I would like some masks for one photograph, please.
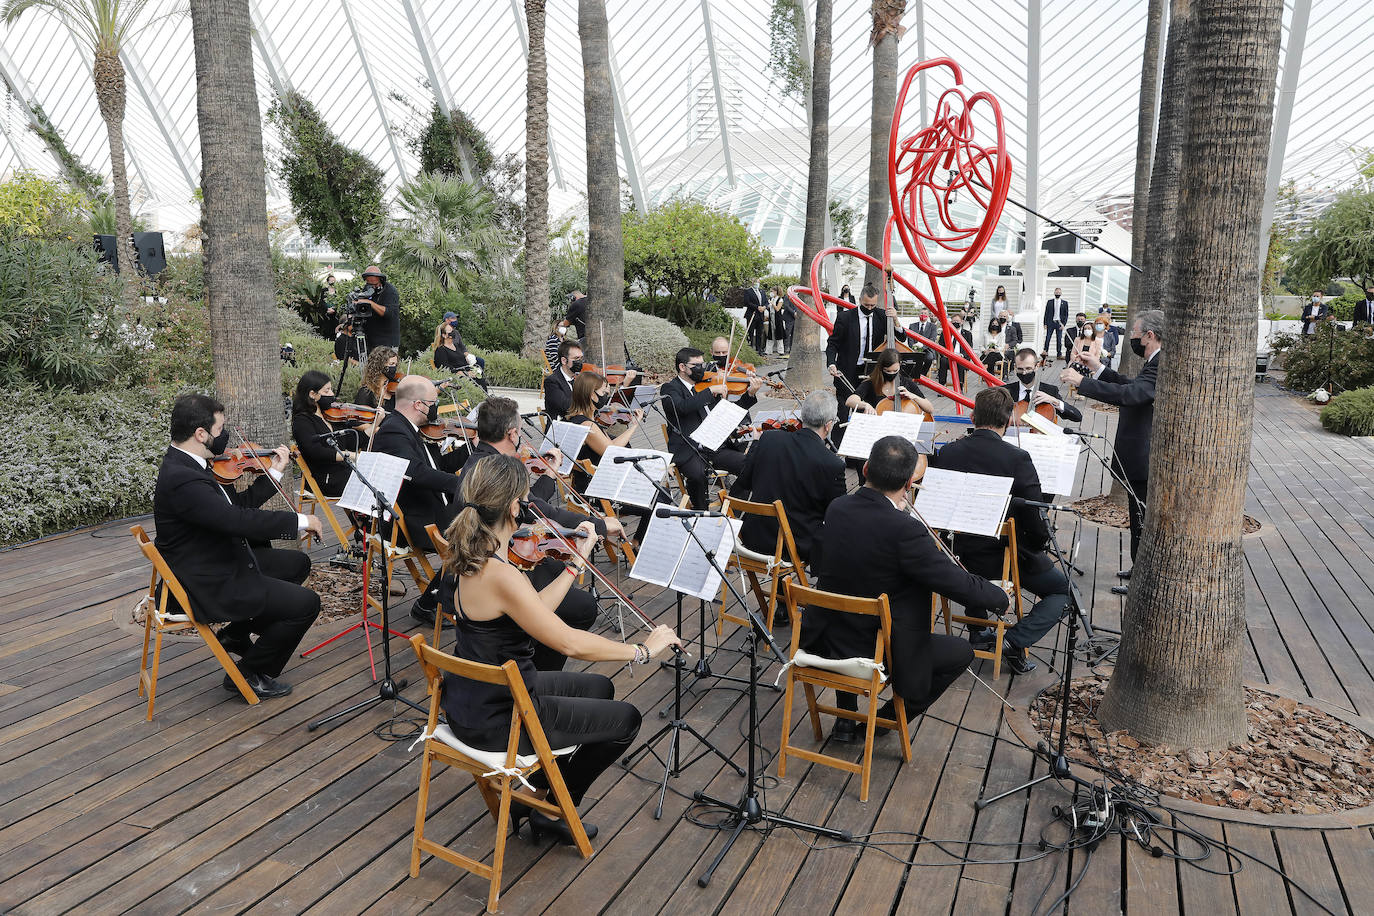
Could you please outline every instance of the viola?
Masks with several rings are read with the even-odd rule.
[[[596,411],[594,419],[601,427],[609,427],[619,424],[629,424],[639,419],[638,412],[620,404],[611,404]]]
[[[797,431],[803,427],[800,420],[795,418],[783,419],[769,418],[757,424],[737,428],[733,435],[737,438],[759,435],[766,431],[774,430]]]
[[[534,454],[528,447],[521,447],[518,454],[519,458],[532,475],[543,476],[547,474],[556,474],[558,469],[549,459],[544,456]]]
[[[371,422],[375,419],[377,408],[348,403],[337,403],[321,412],[327,421],[335,423],[355,421],[364,422]]]
[[[399,384],[406,376],[398,371],[395,376],[387,381],[385,387],[385,393],[389,395],[394,395]]]
[[[477,434],[477,425],[474,421],[470,421],[462,418],[453,418],[424,424],[419,427],[420,434],[429,441],[439,442],[450,437],[465,439],[475,438]]]
[[[1041,403],[1034,408],[1034,412],[1057,426],[1057,416],[1053,404],[1047,403]],[[1028,402],[1019,400],[1014,406],[1013,415],[1013,425],[1020,426],[1025,425],[1021,419],[1028,409]],[[1032,428],[1031,432],[1039,432]]]
[[[210,460],[211,469],[216,479],[222,483],[231,483],[236,481],[245,473],[263,473],[271,467],[271,460],[276,454],[275,449],[267,449],[249,441],[244,447],[232,449]]]
[[[548,522],[542,522],[519,529],[512,534],[507,553],[507,558],[511,564],[525,570],[530,570],[546,559],[552,559],[565,563],[574,563],[583,558],[568,541],[573,538],[588,537],[586,530],[570,529]]]

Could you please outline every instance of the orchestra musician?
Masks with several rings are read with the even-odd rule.
[[[336,430],[349,429],[351,433],[334,438],[340,448],[356,460],[357,453],[368,449],[369,435],[362,429],[364,421],[341,421],[337,426],[325,418],[323,410],[333,406],[336,400],[329,376],[318,370],[308,370],[302,376],[296,387],[293,399],[292,436],[303,459],[324,495],[334,497],[341,496],[351,472],[343,457],[335,447],[319,437]]]
[[[378,347],[374,346],[368,352],[361,384],[354,397],[353,403],[370,407],[382,406],[388,413],[394,410],[395,397],[386,393],[387,384],[396,378],[398,367],[398,353],[395,348],[382,346]]]
[[[225,453],[229,436],[223,403],[203,394],[188,394],[176,399],[170,417],[170,446],[164,454],[155,487],[153,508],[157,548],[190,597],[196,618],[202,622],[230,622],[217,636],[227,652],[240,656],[239,670],[260,699],[290,694],[292,686],[277,679],[321,609],[319,594],[302,586],[310,570],[310,558],[303,551],[275,549],[267,545],[272,539],[293,539],[301,532],[322,533],[319,517],[258,508],[278,491],[266,474],[241,493],[218,484],[210,469],[210,460]],[[279,480],[289,461],[289,452],[283,445],[271,456],[269,474]],[[222,682],[225,690],[238,691],[227,674]]]
[[[895,348],[886,348],[879,355],[872,370],[859,384],[855,393],[850,395],[845,402],[847,408],[862,413],[876,413],[881,400],[895,398],[894,385],[899,389],[903,400],[911,402],[923,412],[933,414],[934,408],[932,402],[918,394],[919,386],[915,378],[902,370],[901,354]]]
[[[1039,359],[1033,347],[1024,346],[1018,350],[1015,360],[1016,381],[1006,383],[1005,388],[1011,395],[1014,403],[1026,402],[1030,411],[1042,404],[1051,404],[1060,419],[1073,423],[1082,422],[1082,412],[1076,407],[1063,401],[1057,386],[1037,381]]]
[[[831,502],[822,530],[817,587],[826,591],[861,597],[888,596],[892,622],[890,683],[903,700],[909,721],[926,710],[970,664],[974,656],[966,639],[931,633],[931,593],[938,593],[964,605],[1002,609],[1008,605],[1008,595],[995,585],[960,568],[941,551],[932,532],[908,512],[908,493],[915,480],[918,458],[916,447],[904,437],[886,436],[874,443],[865,470],[867,481],[859,490]],[[877,619],[808,606],[803,612],[801,648],[826,658],[871,657],[878,627]],[[857,722],[838,719],[831,737],[838,741],[854,741],[859,734]],[[841,692],[836,705],[843,709],[857,710],[857,696]],[[881,707],[878,715],[890,717],[895,713],[890,701]]]
[[[647,662],[681,641],[668,626],[655,627],[642,643],[632,646],[569,627],[550,610],[548,596],[540,593],[504,558],[528,489],[528,472],[520,461],[504,455],[485,455],[466,466],[458,513],[445,532],[452,549],[443,570],[442,594],[445,606],[454,608],[457,616],[456,656],[491,666],[515,660],[551,748],[577,746],[575,751],[559,759],[559,771],[574,804],[580,804],[592,782],[630,747],[639,731],[642,716],[633,704],[615,700],[611,678],[591,672],[540,671],[534,663],[538,645],[554,646],[561,654],[589,661]],[[446,674],[441,701],[449,726],[461,741],[484,750],[503,750],[509,741],[512,699],[507,689]],[[564,844],[574,843],[568,825],[515,801],[510,816],[518,834],[521,820],[529,819],[532,840],[547,832]],[[531,777],[535,795],[547,794],[547,777],[542,770]],[[573,565],[558,578],[571,581],[578,569]],[[587,836],[595,836],[598,828],[584,821]],[[583,564],[592,539],[582,539]]]
[[[1068,580],[1046,553],[1050,536],[1046,521],[1037,507],[1015,504],[1015,498],[1039,502],[1044,500],[1038,475],[1028,452],[1004,441],[1015,403],[1007,387],[992,387],[978,392],[972,414],[973,429],[961,438],[944,445],[929,462],[931,467],[970,473],[1012,478],[1010,517],[1015,525],[1020,587],[1039,599],[1026,616],[1005,631],[1003,657],[1014,674],[1026,674],[1036,667],[1026,651],[1059,621],[1070,605]],[[1001,539],[960,533],[953,537],[953,551],[970,572],[988,579],[1000,579],[1005,545]],[[990,649],[994,639],[991,629],[971,626],[968,640],[975,648]],[[969,617],[989,618],[989,610],[977,604],[965,604]],[[1033,349],[1023,349],[1023,354],[1029,352],[1033,364],[1037,358]]]
[[[583,362],[583,348],[577,340],[567,337],[559,344],[557,352],[557,363],[555,369],[543,378],[544,412],[553,419],[563,419],[571,405],[572,383],[582,370]]]
[[[714,468],[736,475],[742,470],[745,458],[744,450],[727,443],[713,452],[695,446],[686,439],[701,423],[718,400],[728,395],[728,386],[722,382],[697,392],[694,386],[705,378],[706,368],[702,351],[687,346],[675,354],[676,377],[660,387],[663,409],[669,425],[667,444],[674,461],[686,483],[692,507],[705,510],[709,504],[706,466],[702,456],[709,457]],[[747,409],[757,403],[756,393],[764,380],[760,377],[753,377],[737,403]]]
[[[841,406],[860,384],[862,371],[869,354],[888,345],[889,320],[898,317],[894,307],[889,305],[884,314],[877,310],[878,289],[870,283],[863,286],[858,307],[837,309],[834,326],[826,345],[825,358],[829,372],[835,379],[834,386]],[[848,417],[848,407],[839,411],[839,420],[842,424]]]
[[[582,426],[590,430],[575,461],[591,460],[594,465],[599,463],[607,448],[614,446],[627,446],[642,423],[644,413],[639,408],[630,412],[631,419],[620,434],[613,438],[603,431],[595,418],[598,410],[609,405],[611,386],[600,373],[581,372],[573,384],[570,411],[564,421]],[[626,504],[620,507],[618,515],[640,517],[634,538],[635,543],[641,542],[651,516],[649,509]],[[591,478],[579,467],[575,466],[571,474],[571,483],[579,494],[584,493]]]

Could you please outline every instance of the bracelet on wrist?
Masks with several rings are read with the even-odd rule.
[[[642,643],[634,645],[635,655],[635,660],[639,665],[647,664],[651,658],[651,654],[646,645]]]

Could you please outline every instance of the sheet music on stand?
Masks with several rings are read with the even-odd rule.
[[[1040,415],[1033,410],[1028,410],[1021,416],[1021,421],[1033,429],[1048,436],[1063,436],[1064,434],[1057,424]]]
[[[1043,493],[1067,496],[1072,494],[1077,475],[1078,462],[1081,452],[1079,440],[1066,435],[1055,436],[1028,434],[1017,437],[1009,434],[1003,440],[1028,452],[1035,467]]]
[[[566,475],[571,472],[574,462],[590,432],[588,427],[555,419],[551,424],[538,451],[541,456],[556,448],[562,453],[562,462],[559,467],[559,475]]]
[[[890,435],[900,435],[919,447],[921,430],[924,419],[922,415],[904,413],[893,410],[882,414],[851,413],[843,439],[838,450],[839,455],[867,460],[873,445],[877,440]]]
[[[688,435],[707,450],[717,450],[741,423],[748,411],[735,403],[721,399],[715,405],[702,423]]]
[[[594,475],[586,488],[584,495],[590,498],[608,499],[645,508],[653,506],[657,493],[654,483],[660,482],[666,475],[672,459],[669,453],[650,449],[610,446],[605,451]],[[613,460],[618,456],[649,456],[654,460],[638,463],[652,479],[652,484],[631,462],[617,463]]]
[[[636,386],[623,387],[616,392],[614,400],[632,409],[646,407],[658,397],[658,387],[653,385],[634,385]]]
[[[375,451],[359,453],[355,463],[358,469],[376,488],[384,493],[387,500],[386,517],[390,517],[390,509],[395,503],[409,464],[403,458]],[[351,473],[342,495],[338,501],[338,507],[369,515],[374,511],[375,501],[374,493],[361,481],[356,473]]]
[[[689,534],[681,518],[661,518],[654,516],[651,520],[629,576],[705,600],[713,600],[717,597],[722,581],[720,572]],[[718,566],[724,568],[733,549],[742,521],[737,519],[700,517],[688,520],[702,544],[714,551]]]
[[[1007,514],[1013,478],[976,474],[929,467],[924,476],[914,506],[927,524],[936,529],[996,537]]]

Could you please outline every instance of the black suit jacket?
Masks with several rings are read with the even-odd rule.
[[[553,372],[543,378],[543,387],[545,412],[555,419],[562,419],[570,409],[572,396],[571,383],[564,378],[561,367],[556,367]]]
[[[400,340],[400,310],[399,295],[397,289],[387,281],[381,287],[364,296],[384,308],[383,314],[369,313],[364,326],[369,349],[384,346],[399,348]]]
[[[945,445],[930,460],[930,466],[955,471],[1013,478],[1011,496],[1039,502],[1044,501],[1039,479],[1030,456],[1026,451],[1004,441],[994,430],[972,429],[964,436]],[[1008,511],[1016,526],[1019,566],[1023,575],[1046,571],[1052,563],[1045,553],[1049,537],[1048,527],[1039,510],[1029,506],[1018,506]],[[954,552],[971,572],[990,579],[1001,579],[1004,543],[1002,539],[957,533],[954,538]]]
[[[1077,407],[1063,400],[1056,385],[1041,382],[1036,385],[1036,389],[1053,398],[1058,399],[1063,403],[1063,407],[1056,410],[1056,414],[1062,419],[1076,423],[1082,421],[1082,415]],[[1015,401],[1020,391],[1020,384],[1019,379],[1014,379],[1004,384]]]
[[[577,339],[581,341],[585,336],[585,332],[587,301],[587,297],[583,296],[570,303],[567,311],[566,318],[573,327],[575,331]]]
[[[373,440],[373,450],[405,459],[408,463],[407,476],[400,489],[397,503],[405,518],[406,529],[416,547],[427,547],[429,542],[424,530],[428,524],[436,524],[442,533],[455,514],[458,495],[458,477],[444,469],[443,457],[424,440],[406,417],[398,412],[392,412],[383,420]]]
[[[1353,319],[1356,322],[1374,323],[1374,301],[1366,299],[1359,302],[1355,305]]]
[[[245,491],[237,492],[221,487],[209,470],[200,466],[191,455],[170,446],[164,455],[155,486],[154,501],[155,544],[193,603],[192,611],[201,622],[247,620],[262,613],[266,599],[265,578],[249,542],[264,543],[274,539],[293,539],[299,530],[296,512],[258,509],[277,491],[264,475]]]
[[[860,377],[858,363],[862,338],[860,322],[863,318],[863,308],[839,309],[832,331],[827,342],[825,355],[826,365],[835,365],[856,388]],[[882,348],[885,344],[889,328],[889,320],[880,309],[875,308],[866,319],[870,322],[870,350]]]
[[[819,436],[807,429],[797,431],[771,430],[763,433],[747,454],[743,469],[731,489],[731,495],[765,503],[782,500],[798,554],[803,562],[810,561],[828,507],[833,500],[846,494],[844,460],[829,450]],[[740,536],[745,546],[762,553],[772,553],[779,528],[773,519],[750,515],[745,517]]]
[[[1114,448],[1117,465],[1127,480],[1148,480],[1150,449],[1157,373],[1163,353],[1158,352],[1143,366],[1136,378],[1127,378],[1109,368],[1104,368],[1097,379],[1085,378],[1078,387],[1080,394],[1102,402],[1116,405],[1120,408]]]
[[[667,444],[675,463],[681,464],[694,454],[695,442],[689,444],[685,438],[699,426],[719,399],[708,390],[694,392],[677,377],[660,386],[661,403],[669,426]],[[745,394],[736,403],[747,410],[757,403],[755,395]]]
[[[1068,325],[1068,302],[1061,297],[1058,301],[1059,305],[1057,311],[1055,307],[1056,300],[1052,298],[1046,301],[1043,321],[1047,330],[1052,330],[1055,325],[1062,327]]]
[[[929,684],[931,619],[931,595],[936,592],[968,607],[1006,608],[1007,594],[991,583],[959,568],[939,550],[928,528],[908,514],[897,510],[884,495],[866,486],[831,502],[824,521],[817,585],[822,590],[862,597],[888,596],[892,620],[892,683],[897,693],[907,698],[919,698],[926,691],[917,685]],[[878,625],[877,619],[807,606],[802,613],[801,648],[831,658],[872,657]]]

